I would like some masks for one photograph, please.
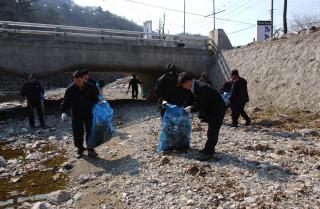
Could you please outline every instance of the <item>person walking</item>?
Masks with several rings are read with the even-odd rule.
[[[189,106],[185,108],[187,112],[195,111],[199,111],[199,117],[203,122],[208,123],[207,140],[204,148],[200,152],[200,154],[197,159],[201,161],[205,161],[213,158],[213,154],[215,153],[215,149],[218,139],[219,132],[223,122],[227,107],[222,98],[219,92],[209,85],[203,82],[193,79],[193,76],[188,73],[184,72],[179,75],[178,81],[178,85],[192,92],[195,98],[195,106]]]
[[[44,98],[44,90],[42,86],[32,74],[31,73],[28,77],[28,82],[22,87],[21,91],[21,95],[25,98],[27,99],[27,106],[29,114],[29,124],[31,129],[34,129],[35,127],[34,109],[36,109],[38,116],[41,128],[45,128],[47,127],[44,120],[44,115],[42,103]]]
[[[231,94],[229,100],[229,107],[231,108],[232,114],[232,122],[231,126],[234,127],[238,127],[238,120],[240,116],[241,115],[246,121],[245,125],[247,126],[251,124],[251,120],[247,114],[244,109],[247,102],[249,102],[249,99],[247,87],[247,81],[243,78],[239,76],[239,74],[238,70],[233,70],[231,73],[231,78],[233,85],[232,83]]]
[[[72,109],[72,128],[73,134],[74,144],[77,149],[78,158],[82,157],[85,150],[87,150],[89,156],[93,157],[98,156],[93,147],[84,148],[83,144],[84,140],[84,128],[86,131],[86,144],[91,133],[92,121],[92,108],[98,101],[98,93],[94,86],[85,81],[84,76],[81,71],[75,71],[73,74],[73,78],[74,82],[70,85],[66,89],[63,101],[61,105],[62,116],[61,117],[63,121],[66,121],[67,117],[66,113],[68,109]]]
[[[130,89],[131,87],[132,89],[132,99],[138,99],[139,90],[138,89],[138,84],[143,84],[142,82],[137,79],[136,75],[133,75],[133,76],[130,81],[129,84],[127,93],[127,95]]]

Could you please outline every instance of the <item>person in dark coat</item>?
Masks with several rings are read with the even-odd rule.
[[[202,72],[204,73],[201,73],[199,80],[200,81],[206,83],[211,86],[212,86],[212,82],[210,80],[207,72]]]
[[[211,159],[215,151],[215,147],[218,141],[219,131],[222,125],[226,111],[226,106],[219,92],[209,85],[200,81],[194,80],[190,74],[184,72],[179,75],[178,84],[184,88],[192,92],[195,98],[195,102],[196,106],[189,106],[185,108],[187,112],[195,111],[199,111],[199,117],[203,122],[208,123],[207,141],[204,148],[200,152],[200,156],[197,158],[202,161]]]
[[[28,78],[28,82],[22,87],[21,91],[21,95],[25,98],[27,99],[27,103],[29,114],[29,124],[32,129],[35,128],[34,108],[36,110],[38,114],[40,125],[42,128],[46,128],[45,122],[44,119],[44,115],[42,106],[42,102],[44,95],[44,90],[40,83],[37,81],[35,77],[31,74]]]
[[[82,157],[85,150],[88,151],[88,155],[94,157],[98,155],[93,148],[89,147],[85,149],[83,145],[84,137],[84,127],[86,131],[86,142],[87,142],[91,132],[92,122],[92,109],[94,105],[98,102],[98,93],[93,85],[85,81],[82,73],[76,70],[73,75],[74,82],[70,85],[66,89],[63,101],[61,105],[62,116],[61,117],[63,121],[66,121],[66,113],[70,108],[72,111],[72,128],[74,141],[74,145],[78,148],[78,158]]]
[[[233,70],[231,73],[231,78],[233,83],[229,100],[229,105],[232,111],[232,127],[238,127],[238,120],[240,116],[241,115],[246,121],[245,125],[250,125],[251,121],[249,117],[246,113],[244,109],[247,102],[249,102],[249,99],[247,87],[247,81],[239,76],[238,70]]]
[[[157,81],[155,89],[155,94],[156,98],[158,101],[161,117],[164,115],[166,108],[165,108],[167,103],[175,105],[181,107],[185,107],[192,104],[193,102],[193,98],[192,94],[188,91],[180,87],[177,87],[177,83],[179,74],[176,71],[176,67],[172,64],[168,64],[166,67],[165,72]]]
[[[133,75],[133,76],[129,83],[127,94],[128,94],[128,93],[131,87],[132,89],[132,99],[138,99],[139,90],[139,86],[137,85],[142,84],[143,84],[142,82],[137,79],[136,75]]]

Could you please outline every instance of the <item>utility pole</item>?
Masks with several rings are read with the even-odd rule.
[[[213,29],[215,30],[216,26],[216,18],[215,5],[215,0],[213,0],[213,25],[214,25]]]
[[[163,19],[163,35],[165,32],[165,25],[166,19],[165,18],[165,14],[164,12]]]
[[[273,38],[273,26],[274,28],[273,20],[274,9],[273,5],[274,7],[273,0],[271,0],[271,38]]]
[[[184,36],[185,34],[185,30],[186,16],[186,0],[184,0]]]
[[[287,23],[287,0],[284,0],[284,4],[283,19],[283,28],[284,34],[287,34],[288,30]]]

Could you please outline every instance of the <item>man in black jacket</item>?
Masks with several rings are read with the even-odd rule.
[[[84,151],[86,150],[83,145],[84,138],[84,127],[86,130],[86,143],[91,132],[92,122],[92,108],[98,101],[98,93],[93,85],[85,81],[82,72],[76,71],[73,75],[74,82],[67,88],[65,94],[64,99],[61,105],[62,115],[62,120],[65,121],[66,119],[66,113],[68,109],[72,108],[72,126],[74,142],[75,145],[78,149],[78,158],[82,156]],[[94,157],[98,155],[92,147],[87,147],[88,155]]]
[[[190,106],[185,109],[189,112],[193,110],[199,111],[199,118],[204,122],[208,123],[207,141],[203,150],[200,151],[201,155],[197,158],[202,161],[207,160],[212,158],[215,151],[215,147],[218,141],[218,137],[220,128],[221,128],[226,111],[226,106],[221,96],[218,91],[217,91],[209,85],[200,81],[195,81],[190,74],[184,72],[179,75],[178,84],[184,88],[192,92],[195,98],[196,104],[195,108]]]
[[[207,72],[202,72],[204,73],[201,73],[199,80],[199,81],[209,84],[211,86],[212,86],[212,82],[210,81],[209,76]]]
[[[161,116],[163,117],[164,114],[166,109],[165,107],[166,103],[172,104],[181,107],[185,107],[192,104],[193,100],[193,98],[192,94],[188,91],[180,87],[177,87],[177,83],[179,74],[176,71],[176,67],[172,64],[168,64],[166,67],[165,73],[158,79],[156,85],[155,90],[155,94],[158,101]]]
[[[231,73],[231,78],[233,83],[231,91],[231,95],[229,99],[229,105],[232,111],[232,127],[238,127],[238,120],[240,116],[241,115],[246,121],[245,125],[250,125],[251,121],[249,117],[246,113],[244,109],[245,106],[249,99],[247,87],[247,81],[239,76],[238,70],[233,70]]]
[[[35,128],[34,110],[35,108],[38,114],[40,124],[42,128],[46,128],[45,121],[44,123],[44,118],[42,104],[42,100],[44,97],[44,90],[40,83],[37,81],[35,77],[31,74],[28,78],[28,82],[22,87],[21,91],[21,95],[27,99],[28,108],[29,114],[29,124],[32,129]]]

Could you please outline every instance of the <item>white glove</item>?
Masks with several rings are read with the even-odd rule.
[[[66,121],[67,117],[66,113],[62,113],[61,117],[62,121]]]
[[[189,113],[191,113],[192,107],[193,106],[189,106],[184,109]]]
[[[167,103],[167,101],[163,100],[162,105],[166,105]]]

